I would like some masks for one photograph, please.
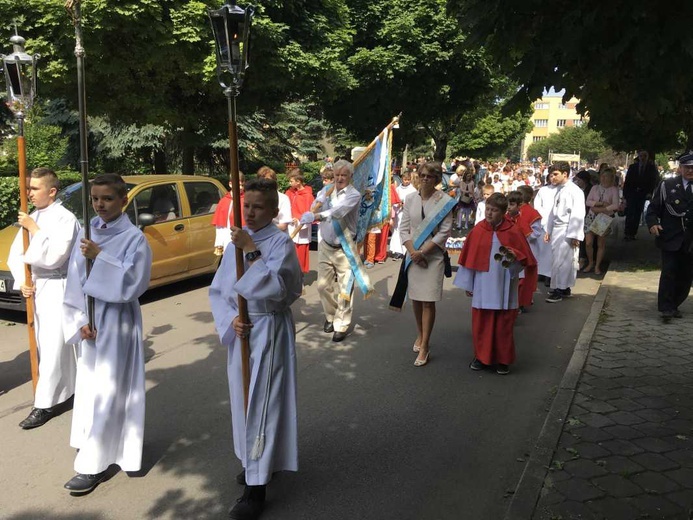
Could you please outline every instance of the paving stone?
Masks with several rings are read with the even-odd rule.
[[[629,426],[619,425],[615,425],[613,426],[605,427],[603,430],[611,435],[615,438],[629,440],[645,436],[646,435],[642,432]]]
[[[574,501],[564,501],[564,502],[551,506],[544,507],[534,518],[534,520],[603,520],[597,516],[583,503]]]
[[[579,430],[579,432],[574,435],[582,441],[595,442],[599,442],[612,439],[615,437],[611,434],[603,429],[587,426]]]
[[[589,374],[597,378],[616,379],[622,377],[621,374],[610,369],[601,368],[597,366],[588,364],[584,369],[586,374]]]
[[[605,441],[601,443],[601,446],[610,452],[615,455],[628,456],[637,455],[635,454],[643,453],[644,450],[630,441],[622,439],[614,439],[610,441]]]
[[[579,418],[581,422],[588,426],[591,426],[597,428],[601,428],[606,426],[610,426],[616,424],[614,420],[604,415],[595,413],[588,413],[583,415]]]
[[[633,443],[641,447],[645,450],[651,452],[660,453],[664,453],[675,450],[676,446],[662,440],[662,439],[650,437],[646,437],[642,438],[633,440]]]
[[[687,511],[690,509],[693,502],[693,490],[688,489],[668,494],[667,493],[666,498]]]
[[[669,415],[659,410],[651,409],[644,409],[632,412],[636,415],[644,419],[649,422],[658,423],[664,422],[671,419]]]
[[[637,518],[639,514],[638,509],[632,505],[627,499],[607,498],[589,502],[586,504],[598,517],[611,520],[626,519],[631,520]]]
[[[679,465],[690,468],[693,467],[693,451],[686,449],[678,449],[680,450],[671,451],[666,453],[666,457],[678,463]]]
[[[594,478],[591,482],[596,486],[603,490],[605,494],[611,497],[626,497],[635,496],[643,493],[643,490],[638,486],[622,476],[611,474],[610,475]]]
[[[664,473],[664,475],[673,480],[679,483],[682,487],[686,488],[693,489],[693,469],[689,468],[682,468],[678,469]]]
[[[607,471],[601,466],[595,463],[594,461],[585,459],[580,459],[572,461],[566,462],[563,467],[563,471],[568,473],[576,477],[588,480],[594,477],[606,475]]]
[[[574,478],[561,482],[556,482],[555,486],[558,491],[566,497],[567,501],[574,501],[583,502],[601,497],[605,495],[605,492],[583,479],[578,478]],[[603,479],[607,477],[599,477]]]
[[[681,518],[683,512],[682,508],[665,498],[660,496],[647,495],[643,495],[629,499],[631,504],[641,512],[640,518],[657,519]]]
[[[578,453],[580,457],[588,459],[600,459],[609,456],[610,452],[605,449],[598,444],[589,442],[584,442],[577,444],[573,447]]]
[[[576,443],[580,442],[580,438],[577,437],[568,431],[564,431],[561,436],[558,445],[566,448],[574,446]],[[580,430],[581,432],[584,428]]]
[[[657,471],[662,472],[680,467],[679,463],[667,457],[671,457],[671,455],[678,452],[670,452],[665,456],[654,453],[641,453],[632,457],[633,461],[653,471]]]
[[[669,402],[666,398],[650,396],[645,396],[634,399],[645,407],[657,409],[661,409],[670,406]]]
[[[628,411],[642,410],[645,406],[632,399],[622,398],[618,398],[607,401],[608,404],[619,410]]]
[[[618,408],[612,405],[600,400],[592,400],[583,402],[580,406],[589,412],[596,413],[603,413],[616,411]]]
[[[654,423],[647,422],[642,424],[635,425],[632,427],[641,432],[646,436],[657,437],[663,437],[675,435],[677,432],[670,427],[661,426],[661,425]],[[667,421],[667,426],[671,426],[671,421]]]
[[[635,475],[629,478],[631,481],[639,486],[648,493],[654,492],[658,494],[662,494],[675,491],[675,490],[679,489],[679,484],[658,473],[650,471],[646,471]]]
[[[607,417],[613,421],[618,424],[625,425],[633,425],[642,423],[647,421],[646,420],[633,413],[626,411],[619,411],[607,414]]]
[[[645,471],[645,468],[627,457],[619,456],[612,456],[602,459],[604,463],[604,468],[611,473],[618,474],[625,477],[644,471]]]

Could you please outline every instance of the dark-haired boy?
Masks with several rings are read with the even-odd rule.
[[[15,281],[15,288],[19,288],[25,298],[34,295],[35,334],[39,355],[39,377],[34,396],[34,405],[28,417],[19,423],[20,428],[29,429],[40,427],[57,414],[55,407],[69,399],[74,394],[76,366],[73,347],[64,342],[61,307],[63,302],[69,257],[80,226],[74,215],[56,200],[59,184],[58,176],[49,168],[36,168],[31,172],[29,182],[29,198],[36,210],[29,215],[20,211],[18,215],[18,224],[29,232],[30,240],[28,249],[23,253],[23,231],[18,233],[11,247],[8,262]],[[24,263],[32,267],[32,280],[25,282]]]
[[[222,344],[228,347],[228,371],[232,418],[234,449],[245,470],[236,480],[246,483],[244,493],[229,513],[230,518],[238,520],[253,520],[259,517],[264,507],[266,486],[275,471],[298,471],[297,438],[295,326],[290,306],[302,294],[302,275],[293,241],[272,222],[278,213],[277,184],[269,179],[257,179],[246,182],[244,205],[246,228],[231,227],[232,241],[213,280],[209,294],[216,328]],[[244,403],[241,349],[242,339],[248,337],[250,345],[250,386],[247,412]],[[236,247],[244,252],[245,273],[239,280],[236,275]],[[246,299],[250,323],[241,322],[237,304],[239,295]]]
[[[526,240],[517,226],[505,217],[508,206],[506,196],[495,192],[486,200],[485,219],[474,227],[467,237],[459,257],[459,268],[453,283],[472,297],[472,332],[475,356],[469,367],[473,370],[481,370],[490,365],[496,365],[497,374],[505,375],[509,373],[509,365],[515,361],[515,351],[513,329],[518,307],[518,276],[523,267],[535,265],[535,261]]]
[[[86,239],[82,230],[73,249],[69,267],[64,305],[64,327],[67,340],[78,343],[77,376],[70,445],[79,450],[73,466],[77,474],[64,487],[75,494],[89,492],[107,477],[106,470],[115,463],[124,471],[135,472],[141,469],[145,412],[145,385],[142,319],[138,298],[147,289],[150,279],[151,251],[145,236],[122,211],[128,200],[126,184],[118,174],[102,174],[93,179],[90,189],[92,206],[97,215],[90,222],[90,239]],[[93,328],[89,323],[86,304],[88,295],[94,299]],[[93,260],[90,276],[86,276],[86,259]]]

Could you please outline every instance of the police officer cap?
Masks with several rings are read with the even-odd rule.
[[[684,166],[693,166],[693,150],[689,150],[691,151],[686,152],[678,158],[679,164],[679,165]]]

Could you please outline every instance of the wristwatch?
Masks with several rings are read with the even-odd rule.
[[[255,260],[261,256],[261,251],[259,250],[254,250],[256,251],[246,252],[245,257],[246,261],[251,262]]]

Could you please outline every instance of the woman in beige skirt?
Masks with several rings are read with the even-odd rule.
[[[442,168],[439,162],[427,162],[418,168],[419,191],[408,195],[405,202],[400,227],[401,238],[404,246],[411,257],[411,263],[407,271],[408,281],[408,296],[412,301],[417,327],[417,336],[413,349],[418,354],[414,364],[419,367],[425,365],[429,358],[429,340],[435,321],[436,307],[434,302],[441,301],[444,272],[444,262],[445,244],[452,227],[452,218],[451,205],[445,203],[452,200],[449,196],[434,187],[442,180]],[[432,217],[435,212],[447,212],[440,222],[424,240],[419,248],[415,249],[414,242],[419,226],[428,217]]]

